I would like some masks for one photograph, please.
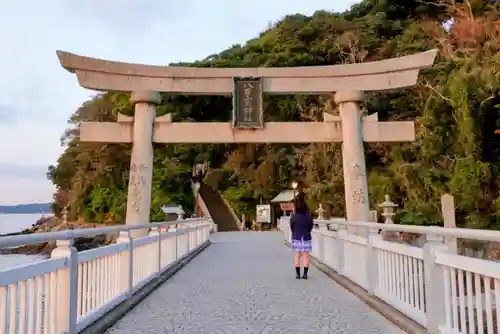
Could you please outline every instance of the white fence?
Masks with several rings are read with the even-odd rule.
[[[78,333],[183,258],[207,242],[213,226],[211,220],[195,219],[164,223],[77,230],[7,237],[0,238],[0,247],[8,247],[57,241],[57,245],[49,259],[19,267],[0,271],[0,334],[41,334]],[[118,243],[78,253],[73,246],[73,241],[77,238],[113,233],[120,232]],[[135,239],[131,237],[131,230],[150,229],[149,235]],[[186,226],[172,231],[166,231],[162,228],[181,223]]]
[[[338,221],[316,221],[321,227],[312,231],[313,249],[312,256],[322,263],[361,286],[369,293],[379,298],[423,326],[431,333],[460,333],[483,334],[500,333],[500,322],[497,318],[497,307],[500,303],[500,263],[458,255],[452,252],[446,244],[445,239],[461,238],[465,239],[500,242],[500,232],[487,230],[453,229],[434,227],[423,227],[367,223],[342,222]],[[408,232],[426,235],[427,241],[423,248],[387,241],[379,234],[379,230],[398,232]],[[282,217],[279,223],[286,240],[290,242],[291,236],[288,217]],[[333,223],[337,225],[337,231],[329,231],[323,227],[325,223]],[[366,231],[363,235],[354,235],[347,226]]]

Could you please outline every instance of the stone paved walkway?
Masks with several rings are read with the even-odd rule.
[[[211,245],[179,272],[122,319],[106,333],[187,333],[192,334],[205,333],[264,334],[285,333],[289,334],[332,333],[366,334],[371,333],[398,334],[403,332],[319,271],[311,268],[309,280],[296,280],[292,260],[292,252],[284,245],[281,234],[273,232],[229,232],[213,234]]]

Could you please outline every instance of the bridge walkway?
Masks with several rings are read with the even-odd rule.
[[[356,297],[330,279],[325,274],[314,268],[310,269],[309,280],[296,280],[293,266],[292,251],[283,244],[283,235],[278,232],[228,232],[212,234],[212,242],[210,246],[120,320],[107,333],[119,334],[136,333],[232,333],[236,334],[255,333],[267,334],[280,333],[315,333],[345,333],[349,334],[370,333],[394,334],[403,332]]]

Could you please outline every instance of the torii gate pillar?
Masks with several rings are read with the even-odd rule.
[[[131,100],[135,105],[135,115],[133,119],[132,140],[132,149],[127,200],[126,223],[128,225],[145,224],[149,223],[152,183],[153,161],[153,149],[152,142],[156,112],[156,106],[161,103],[161,97],[159,93],[147,91],[145,92],[135,92],[131,94]],[[133,237],[140,237],[148,234],[148,230],[135,230],[131,232]]]
[[[361,120],[361,112],[358,104],[363,101],[364,97],[363,93],[359,91],[340,91],[335,94],[335,102],[339,107],[339,112],[342,123],[342,149],[343,167],[345,190],[345,197],[346,217],[348,222],[365,222],[369,221],[369,205],[366,172],[366,167],[363,141],[363,128]]]

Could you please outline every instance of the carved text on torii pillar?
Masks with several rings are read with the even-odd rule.
[[[356,180],[359,180],[360,177],[365,177],[365,175],[362,171],[361,166],[357,164],[356,163],[353,167],[354,173],[356,177]]]
[[[354,204],[364,204],[365,202],[365,195],[364,191],[360,188],[361,189],[354,190],[352,194],[353,205]]]
[[[132,206],[135,211],[138,212],[141,210],[141,201],[143,196],[143,192],[147,190],[147,180],[145,176],[148,168],[146,164],[132,164],[130,170],[130,178],[129,187],[131,192],[132,200]]]
[[[355,189],[352,194],[353,205],[354,204],[364,204],[366,200],[365,199],[365,193],[362,188],[358,188],[360,189]],[[358,180],[363,177],[365,177],[365,173],[363,172],[361,167],[359,164],[355,164],[354,166],[353,164],[353,172],[356,179],[357,180]]]

